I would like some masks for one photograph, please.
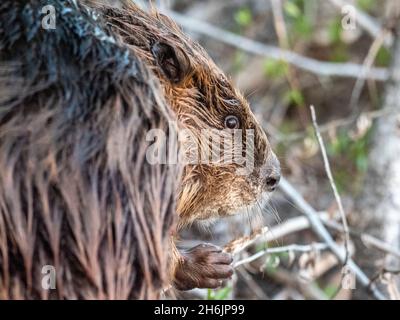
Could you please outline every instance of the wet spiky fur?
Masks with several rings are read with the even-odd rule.
[[[265,191],[265,173],[274,157],[265,134],[257,122],[244,98],[198,44],[190,40],[171,19],[154,10],[148,14],[126,0],[122,9],[98,5],[96,0],[81,1],[95,9],[96,14],[72,0],[45,1],[33,0],[20,1],[3,0],[0,9],[0,298],[156,298],[161,287],[172,280],[169,273],[181,258],[169,235],[175,231],[173,214],[178,216],[178,229],[197,220],[227,216],[255,204]],[[181,170],[180,165],[149,165],[144,158],[146,148],[145,135],[150,129],[161,129],[167,132],[167,123],[177,119],[180,130],[189,129],[199,138],[203,129],[224,129],[224,117],[232,114],[240,118],[241,128],[254,130],[254,171],[244,177],[236,174],[237,165],[191,164]],[[190,70],[180,83],[171,83],[161,71],[152,53],[152,46],[158,42],[165,42],[174,47],[188,62]],[[46,4],[54,4],[57,8],[57,30],[42,31],[40,7]],[[52,291],[41,290],[41,265],[54,265],[57,271],[57,289]]]
[[[236,174],[237,165],[233,164],[225,165],[217,165],[197,164],[185,166],[183,179],[179,191],[178,204],[179,226],[182,227],[198,220],[227,216],[254,204],[262,195],[265,191],[265,172],[275,157],[270,147],[267,137],[255,118],[247,102],[220,69],[216,65],[201,46],[187,37],[173,20],[154,9],[149,14],[141,10],[133,4],[126,4],[122,10],[104,6],[101,9],[103,17],[111,26],[114,32],[120,35],[127,47],[145,60],[159,78],[167,100],[179,120],[180,127],[191,130],[197,138],[202,136],[202,130],[224,130],[224,118],[229,115],[235,115],[240,119],[241,129],[254,129],[254,170],[250,175],[240,176]],[[177,84],[170,83],[161,73],[151,52],[151,46],[158,42],[166,42],[175,48],[187,59],[190,69],[184,80]]]
[[[125,47],[92,12],[71,0],[59,1],[24,1],[2,0],[0,4],[0,299],[73,298],[97,299],[112,298],[156,298],[168,279],[168,265],[169,238],[174,219],[176,181],[180,174],[179,166],[148,165],[145,158],[146,143],[145,133],[152,128],[166,129],[173,116],[166,106],[157,80],[137,56]],[[45,30],[41,28],[42,15],[41,8],[49,3],[56,7],[56,30]],[[53,265],[56,271],[56,290],[44,290],[41,286],[43,265]]]
[[[181,130],[189,130],[199,141],[198,145],[200,154],[204,152],[209,143],[203,139],[203,130],[213,131],[217,136],[223,137],[225,128],[224,119],[230,115],[235,115],[240,120],[240,127],[243,131],[244,148],[247,148],[247,134],[244,130],[253,130],[254,146],[251,156],[254,163],[254,170],[248,175],[238,175],[236,170],[242,167],[236,164],[214,164],[194,163],[185,166],[182,180],[177,193],[178,230],[194,222],[207,221],[241,212],[246,213],[251,221],[251,213],[261,214],[260,200],[264,199],[267,192],[266,178],[273,170],[279,170],[278,162],[269,144],[267,137],[255,118],[247,102],[224,74],[214,63],[201,46],[187,37],[174,21],[151,7],[149,13],[143,11],[130,2],[124,4],[122,9],[100,6],[101,15],[111,27],[114,33],[119,35],[128,48],[143,59],[158,77],[168,104],[175,113]],[[152,47],[158,43],[166,43],[175,49],[189,67],[185,77],[178,83],[171,82],[160,69],[152,52]],[[172,243],[172,266],[179,269],[183,266],[182,257]],[[182,147],[184,154],[190,154],[192,150],[184,141]],[[190,273],[192,278],[202,274],[202,269]],[[231,151],[236,154],[243,152],[243,148]]]

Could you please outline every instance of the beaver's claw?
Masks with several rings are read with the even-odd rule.
[[[180,290],[189,290],[195,288],[217,288],[221,286],[223,282],[231,277],[233,273],[233,269],[231,265],[233,260],[230,254],[222,251],[222,249],[212,244],[202,244],[194,247],[189,250],[182,252],[182,259],[176,269],[174,282],[176,288]]]

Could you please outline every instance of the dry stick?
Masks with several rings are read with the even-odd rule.
[[[285,178],[281,178],[279,186],[280,190],[293,201],[296,206],[301,209],[304,214],[309,220],[312,228],[317,235],[328,245],[330,249],[342,263],[345,261],[345,254],[339,245],[337,245],[321,221],[316,210],[313,209],[305,200],[302,196]],[[365,274],[352,259],[348,259],[347,265],[356,276],[360,283],[369,291],[370,291],[375,298],[381,300],[385,300],[386,298],[379,290],[373,282],[371,285],[369,278]]]
[[[298,232],[309,228],[310,224],[306,217],[300,216],[288,220],[271,228],[264,227],[254,232],[250,235],[241,237],[233,240],[224,246],[224,251],[234,255],[238,254],[254,244],[260,241],[267,243],[278,239],[290,234]],[[328,214],[324,212],[321,214],[321,218],[324,222],[328,218]]]
[[[242,268],[238,268],[237,271],[240,275],[245,281],[246,285],[248,285],[254,292],[256,296],[260,299],[264,300],[268,300],[269,298],[265,293],[260,286],[247,271],[243,266]]]
[[[279,46],[281,49],[290,50],[289,38],[284,17],[282,0],[271,0],[272,11],[273,15],[274,24],[276,32],[278,39]],[[291,91],[301,92],[301,88],[297,74],[297,70],[289,64],[285,75],[286,79]],[[305,107],[304,101],[298,103],[298,108],[296,108],[299,116],[300,122],[303,126],[307,121],[306,114],[304,113]]]
[[[319,126],[320,132],[323,133],[330,131],[339,127],[350,125],[354,120],[350,117],[334,120],[327,123]],[[385,109],[376,110],[368,112],[365,112],[361,114],[367,117],[368,119],[373,120],[383,117],[391,115],[395,115],[400,113],[398,109],[394,108],[383,108]],[[289,134],[286,137],[282,136],[277,137],[278,141],[288,141],[288,142],[297,140],[302,139],[307,135],[303,130],[302,132],[297,132]]]
[[[345,266],[349,257],[349,243],[350,241],[348,224],[347,221],[343,206],[342,201],[333,178],[331,169],[327,155],[325,147],[317,122],[315,110],[314,106],[311,105],[310,107],[313,125],[318,142],[320,146],[321,151],[326,172],[336,200],[341,218],[343,226],[345,239],[345,248],[346,254],[344,262]]]
[[[305,57],[292,51],[284,50],[274,46],[264,44],[216,27],[206,22],[180,14],[170,10],[164,10],[164,13],[168,15],[184,28],[200,34],[206,35],[217,40],[250,53],[278,60],[283,60],[297,67],[315,74],[326,76],[337,76],[354,78],[361,73],[363,66],[352,63],[335,63],[320,61],[311,58]],[[379,81],[386,81],[389,77],[389,73],[387,69],[383,68],[371,68],[366,77],[372,79]]]
[[[292,244],[287,246],[268,248],[258,251],[257,253],[246,258],[238,261],[232,267],[236,268],[244,264],[246,264],[258,259],[264,255],[268,254],[288,252],[303,252],[320,251],[325,250],[330,248],[326,243],[317,243],[309,245],[304,245]]]
[[[387,29],[383,29],[374,41],[371,46],[364,61],[363,66],[362,72],[357,79],[351,95],[350,104],[350,108],[356,117],[358,117],[360,108],[358,107],[358,103],[363,89],[366,81],[365,76],[371,68],[379,51],[383,44],[386,37],[390,33]]]
[[[310,108],[312,119],[312,121],[317,139],[320,147],[323,159],[325,169],[332,189],[336,200],[343,225],[345,241],[344,240],[345,253],[345,257],[343,263],[343,267],[346,267],[349,257],[349,245],[350,241],[349,230],[346,217],[343,206],[342,201],[333,178],[331,169],[327,155],[325,147],[318,125],[316,117],[315,109],[313,105],[311,105]],[[340,289],[339,287],[333,296],[335,296],[339,293]],[[346,273],[342,273],[342,281],[345,274]]]
[[[365,233],[355,231],[350,228],[349,231],[351,235],[358,237],[362,241],[365,246],[370,246],[385,253],[390,254],[400,259],[400,251],[392,246],[386,242],[382,241],[382,240]],[[321,218],[322,222],[328,227],[337,231],[343,232],[343,227],[338,223],[336,221],[328,220]]]
[[[245,236],[234,240],[229,243],[224,247],[224,251],[229,252],[234,255],[236,255],[251,246],[258,243],[267,243],[284,237],[291,234],[303,231],[310,228],[310,220],[303,216],[299,216],[297,217],[291,218],[282,223],[271,228],[265,227],[249,236]],[[400,251],[380,239],[365,233],[353,230],[349,226],[349,234],[359,238],[364,244],[364,245],[372,247],[383,252],[394,256],[400,258]],[[335,216],[332,220],[327,212],[318,212],[318,216],[322,223],[331,229],[341,232],[344,232],[343,226],[335,220]],[[191,247],[198,243],[185,243],[184,246]]]
[[[321,289],[314,285],[305,283],[297,274],[293,275],[290,271],[286,271],[285,269],[277,269],[275,272],[269,275],[274,281],[279,283],[283,285],[286,289],[291,288],[290,296],[285,299],[300,299],[295,297],[299,295],[303,299],[322,300],[326,300],[327,298],[326,294],[323,293]],[[276,297],[272,299],[276,299]]]

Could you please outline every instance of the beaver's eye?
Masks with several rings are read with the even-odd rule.
[[[236,116],[232,115],[230,115],[225,118],[225,127],[229,129],[238,129],[240,124],[239,121],[239,120]]]

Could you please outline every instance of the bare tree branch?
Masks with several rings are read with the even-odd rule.
[[[360,112],[360,108],[358,104],[364,85],[366,81],[365,75],[368,74],[368,70],[370,70],[373,65],[377,55],[385,40],[390,33],[388,29],[383,29],[380,34],[378,34],[376,38],[372,44],[368,52],[363,64],[362,74],[359,75],[353,89],[350,100],[350,108],[356,117]]]
[[[320,61],[311,58],[305,57],[292,51],[284,50],[274,46],[264,44],[233,33],[214,26],[206,22],[189,17],[170,10],[164,10],[164,12],[175,20],[179,24],[190,31],[205,35],[212,38],[250,53],[267,57],[279,60],[283,60],[299,68],[321,76],[333,76],[348,77],[352,78],[356,77],[362,73],[363,66],[352,63],[335,63]],[[383,81],[387,80],[389,75],[387,70],[383,68],[371,68],[367,74],[362,76],[379,81]]]
[[[384,108],[382,109],[376,110],[362,113],[359,117],[364,116],[370,120],[375,120],[382,117],[391,116],[395,116],[400,114],[400,111],[395,108]],[[325,124],[319,126],[321,134],[337,128],[350,125],[354,121],[350,116],[345,118],[333,120]],[[287,142],[299,140],[304,138],[308,134],[302,130],[301,132],[296,132],[286,135],[288,136],[283,136],[277,132],[275,133],[277,141],[282,141]]]
[[[281,191],[293,201],[296,206],[300,208],[305,215],[309,220],[312,228],[317,235],[328,245],[330,249],[338,258],[343,263],[345,260],[345,254],[338,244],[337,245],[321,221],[316,211],[310,206],[293,186],[284,178],[282,178],[279,187]],[[378,289],[375,284],[371,284],[369,278],[365,274],[352,259],[349,259],[347,264],[350,269],[356,276],[359,281],[366,289],[370,291],[375,298],[381,300],[385,300],[386,298]]]
[[[382,241],[382,240],[363,232],[359,232],[355,231],[350,228],[349,231],[350,234],[359,238],[364,244],[364,245],[372,247],[388,254],[390,254],[400,259],[400,251],[386,242]],[[343,228],[340,224],[333,220],[329,220],[321,217],[322,222],[328,227],[338,231],[343,232]]]
[[[246,258],[236,262],[233,266],[235,269],[241,265],[249,263],[267,254],[279,253],[288,252],[301,252],[320,251],[324,250],[329,249],[328,245],[324,243],[316,243],[314,244],[304,245],[292,244],[287,246],[268,248],[261,250],[254,254]]]
[[[342,201],[333,178],[331,169],[324,144],[317,122],[315,110],[314,106],[310,106],[312,120],[315,132],[321,151],[326,172],[331,186],[336,200],[341,217],[342,222],[344,231],[345,242],[345,249],[346,255],[343,263],[346,265],[349,257],[349,243],[350,241],[348,224],[347,221],[343,206]]]

